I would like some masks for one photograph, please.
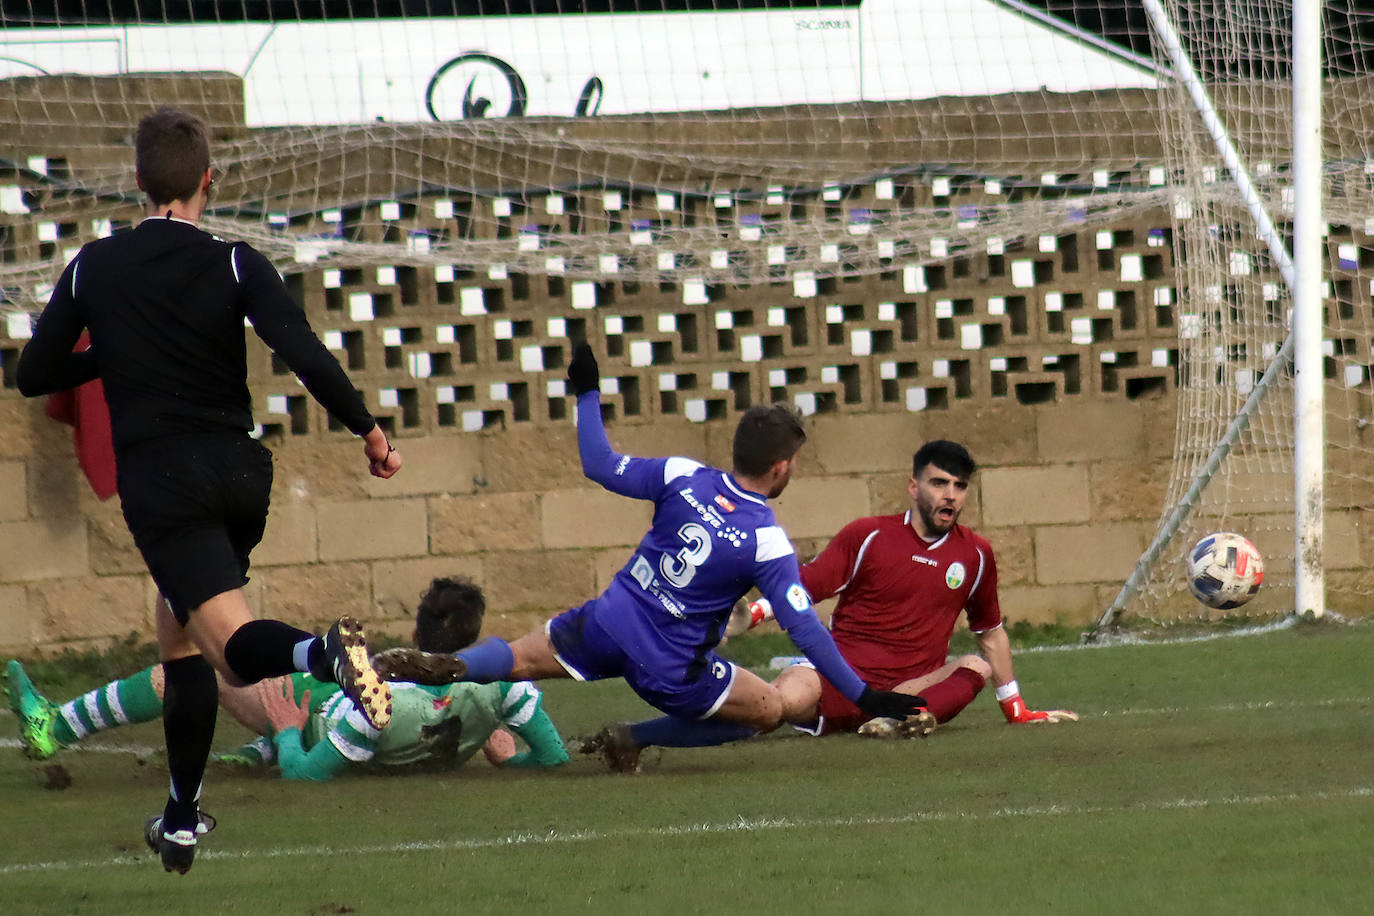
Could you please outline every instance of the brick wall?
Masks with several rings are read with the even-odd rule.
[[[407,465],[391,482],[369,478],[358,442],[287,438],[275,444],[277,475],[267,535],[255,554],[249,597],[257,613],[315,625],[349,612],[394,635],[407,634],[416,597],[433,576],[458,573],[472,576],[489,594],[488,630],[510,637],[597,593],[627,558],[650,518],[650,505],[611,495],[581,477],[571,422],[542,428],[535,437],[496,430],[399,439]],[[1103,409],[1055,404],[1009,410],[813,417],[799,472],[775,509],[804,557],[818,551],[834,531],[855,516],[904,510],[911,451],[928,437],[955,437],[967,442],[983,466],[975,479],[964,520],[991,538],[998,552],[1004,609],[1012,619],[1089,621],[1105,606],[1150,538],[1163,497],[1174,426],[1172,398],[1161,398]],[[11,653],[117,637],[133,631],[152,638],[152,589],[120,516],[117,501],[96,502],[76,465],[67,431],[42,415],[41,404],[7,399],[0,403],[11,436],[0,458],[0,648]],[[608,431],[616,448],[641,454],[682,454],[719,465],[728,462],[730,422],[699,424],[664,418],[652,424],[613,423]]]

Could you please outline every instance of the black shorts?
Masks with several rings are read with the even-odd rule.
[[[142,443],[121,451],[117,461],[117,482],[125,520],[158,588],[183,626],[191,611],[215,595],[246,585],[250,552],[262,538],[268,512],[273,472],[271,453],[257,441],[239,434],[209,434],[170,437]]]

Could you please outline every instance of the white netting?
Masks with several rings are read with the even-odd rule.
[[[1182,299],[1179,308],[1179,427],[1166,515],[1177,505],[1287,337],[1292,303],[1290,292],[1182,82],[1170,80],[1161,94],[1168,159],[1177,190],[1173,211]],[[1362,614],[1369,601],[1368,538],[1362,536],[1374,488],[1368,442],[1371,413],[1371,279],[1374,200],[1368,144],[1372,129],[1371,14],[1349,2],[1327,3],[1324,108],[1326,259],[1324,340],[1327,411],[1327,467],[1325,535],[1329,607]],[[1287,248],[1292,247],[1292,5],[1280,2],[1227,4],[1184,2],[1165,5],[1188,53]],[[1146,581],[1143,599],[1126,610],[1154,617],[1199,613],[1178,573],[1188,550],[1202,535],[1219,530],[1240,530],[1255,542],[1266,558],[1266,584],[1244,613],[1274,613],[1292,610],[1294,579],[1293,389],[1291,368],[1280,376]]]
[[[5,4],[0,118],[25,127],[7,143],[18,179],[8,191],[10,212],[53,210],[59,222],[39,259],[16,253],[3,273],[11,304],[32,308],[41,301],[54,264],[103,224],[112,202],[137,210],[126,154],[131,125],[156,99],[169,98],[203,113],[217,132],[217,228],[308,264],[459,263],[479,273],[492,265],[520,272],[702,284],[746,284],[799,274],[878,273],[942,251],[982,250],[988,237],[1026,237],[1160,206],[1143,165],[1159,160],[1149,70],[986,0],[946,0],[913,6],[898,0],[663,2],[297,2],[208,0],[159,6],[156,21],[129,22],[134,4]],[[64,74],[147,73],[146,79],[46,78]]]

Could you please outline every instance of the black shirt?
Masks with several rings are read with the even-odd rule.
[[[103,382],[117,452],[139,442],[170,435],[223,431],[246,433],[254,428],[248,384],[244,319],[301,380],[309,392],[354,434],[365,435],[375,422],[334,356],[323,346],[268,259],[246,243],[229,244],[180,219],[150,218],[131,230],[86,244],[66,268],[21,357],[16,378],[21,394],[35,396],[72,387],[99,377]],[[91,349],[77,355],[71,352],[83,329],[90,329]]]

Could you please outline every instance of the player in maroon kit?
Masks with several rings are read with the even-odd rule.
[[[1077,721],[1077,715],[1069,710],[1031,711],[1020,696],[998,601],[996,564],[990,542],[958,522],[975,464],[966,449],[958,443],[937,439],[922,446],[913,457],[913,475],[907,487],[913,504],[904,514],[861,518],[844,526],[815,560],[802,567],[802,582],[815,602],[840,595],[831,622],[832,636],[841,653],[861,677],[878,689],[922,695],[937,723],[947,722],[967,706],[991,677],[1004,715],[1010,723]],[[774,683],[784,699],[784,716],[797,727],[819,734],[848,731],[877,736],[928,733],[931,728],[865,716],[810,666],[801,663],[785,670]],[[979,645],[979,653],[946,661],[950,638],[962,610]]]
[[[831,636],[844,659],[874,688],[922,697],[926,705],[919,714],[900,719],[866,716],[805,661],[784,670],[773,683],[783,703],[783,718],[800,729],[816,735],[848,731],[875,737],[924,736],[965,708],[992,678],[1004,714],[1010,723],[1053,723],[1078,720],[1072,710],[1031,711],[1020,697],[998,602],[995,559],[989,541],[958,523],[975,465],[966,449],[957,443],[937,439],[922,446],[913,457],[913,475],[908,485],[913,507],[903,514],[862,518],[846,525],[815,560],[801,567],[801,580],[813,602],[840,595],[831,623]],[[613,769],[638,772],[639,752],[651,743],[635,737],[632,726],[611,726],[582,748],[585,753],[604,753]],[[950,637],[960,612],[966,612],[981,653],[947,661]],[[771,617],[771,607],[762,598],[749,605],[739,603],[724,633],[731,637]]]

